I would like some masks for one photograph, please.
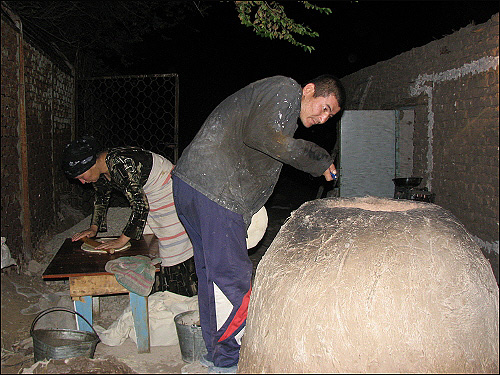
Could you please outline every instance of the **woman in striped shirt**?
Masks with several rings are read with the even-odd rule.
[[[167,289],[172,292],[190,296],[196,294],[197,288],[192,246],[187,234],[177,215],[173,199],[171,173],[174,166],[168,159],[155,153],[136,147],[119,147],[103,150],[95,138],[87,135],[68,144],[64,150],[62,167],[68,177],[77,179],[82,183],[92,183],[95,190],[94,206],[90,228],[73,235],[72,240],[76,241],[85,237],[94,237],[99,232],[107,231],[106,215],[112,191],[115,189],[123,193],[129,201],[132,211],[127,223],[120,236],[116,239],[104,243],[95,249],[119,249],[131,239],[140,239],[147,224],[159,241],[159,250],[162,261],[162,276],[169,278]]]

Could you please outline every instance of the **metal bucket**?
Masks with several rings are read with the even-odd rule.
[[[203,338],[199,318],[199,311],[190,310],[179,314],[174,317],[174,320],[178,336],[181,353],[183,361],[191,363],[201,358],[207,351]]]
[[[45,359],[63,359],[82,356],[93,358],[97,344],[100,340],[96,332],[88,321],[79,313],[67,308],[59,307],[53,307],[39,313],[31,325],[30,334],[33,340],[34,354],[35,363]],[[92,328],[94,332],[90,332],[65,329],[40,329],[34,330],[34,326],[41,317],[55,311],[64,311],[79,315]]]

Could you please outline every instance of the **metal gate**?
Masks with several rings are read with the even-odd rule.
[[[77,84],[76,117],[76,136],[92,135],[99,139],[103,147],[137,146],[165,156],[175,164],[178,158],[178,118],[179,96],[179,80],[177,74],[159,74],[155,75],[141,75],[100,77],[78,80]]]

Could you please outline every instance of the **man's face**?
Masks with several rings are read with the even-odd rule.
[[[338,104],[338,102],[334,95],[331,95],[327,97],[313,97],[315,88],[313,83],[308,83],[303,89],[303,93],[301,101],[301,105],[300,118],[304,126],[308,128],[316,124],[322,124],[339,112],[341,108]]]

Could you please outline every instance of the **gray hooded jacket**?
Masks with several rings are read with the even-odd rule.
[[[300,113],[302,90],[301,86],[293,79],[281,76],[275,76],[257,81],[241,89],[221,102],[208,117],[195,137],[182,154],[174,170],[173,174],[210,199],[225,208],[242,215],[248,228],[252,215],[262,207],[272,193],[284,162],[315,177],[322,175],[332,162],[330,154],[322,148],[311,142],[293,138]]]

